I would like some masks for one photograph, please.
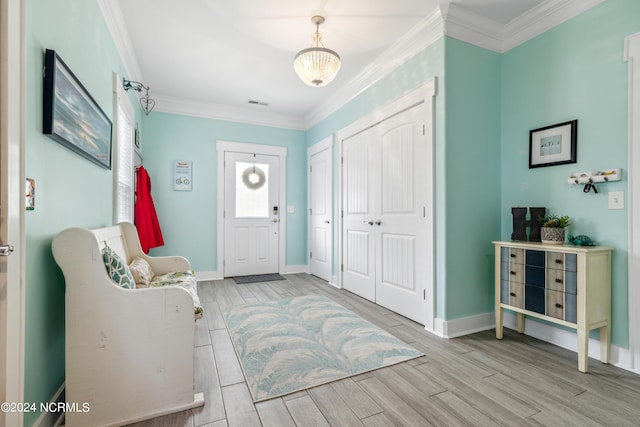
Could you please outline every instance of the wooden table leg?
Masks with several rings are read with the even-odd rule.
[[[584,329],[579,328],[577,331],[578,347],[578,371],[585,373],[587,372],[588,356],[588,342],[589,338],[588,333],[589,332]]]
[[[600,346],[601,356],[600,358],[602,362],[608,364],[610,359],[610,325],[608,324],[600,328]]]
[[[500,306],[496,306],[495,312],[496,334],[496,338],[498,339],[502,339],[503,337],[503,308]]]
[[[524,334],[525,324],[525,315],[522,313],[517,313],[517,332],[522,334],[523,332]]]

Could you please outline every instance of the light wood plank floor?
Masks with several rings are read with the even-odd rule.
[[[199,282],[199,294],[205,310],[204,318],[196,323],[196,392],[204,391],[206,403],[204,407],[135,424],[136,427],[181,426],[189,427],[256,426],[493,426],[640,426],[640,376],[590,358],[588,375],[577,372],[577,354],[506,329],[504,341],[497,341],[492,330],[450,340],[442,339],[425,332],[420,325],[345,291],[339,290],[312,276],[294,273],[282,281],[237,285],[231,280]],[[423,352],[426,356],[403,363],[257,404],[253,403],[220,311],[224,306],[277,299],[306,294],[321,294],[329,297]]]

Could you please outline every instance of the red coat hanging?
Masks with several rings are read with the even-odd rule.
[[[148,253],[149,249],[165,245],[151,194],[151,181],[147,172],[141,165],[137,171],[136,196],[137,194],[134,212],[134,222],[138,232],[140,242],[144,253]]]

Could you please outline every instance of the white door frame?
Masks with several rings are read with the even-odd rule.
[[[437,81],[435,77],[423,85],[397,98],[385,106],[380,108],[340,130],[336,134],[336,138],[340,155],[339,163],[342,163],[344,140],[375,125],[388,118],[422,102],[431,104],[431,117],[427,118],[431,128],[430,139],[434,142],[434,126],[435,128],[433,109]],[[428,230],[427,245],[427,251],[429,255],[426,260],[429,279],[425,286],[426,296],[425,313],[425,329],[434,333],[435,305],[435,272],[434,251],[435,237],[433,224],[435,224],[434,209],[435,194],[432,188],[431,199],[427,201],[431,208],[432,227]],[[338,286],[343,287],[343,238],[342,234],[343,224],[342,218],[343,212],[343,175],[342,168],[338,167],[338,174],[339,193],[338,202],[338,222],[337,226],[338,234]],[[435,182],[433,171],[434,167],[430,165],[432,172],[432,183]],[[434,158],[433,154],[434,144],[431,147],[431,158]]]
[[[280,214],[279,229],[279,244],[278,263],[279,273],[285,273],[286,251],[286,177],[286,173],[287,169],[286,165],[287,147],[256,144],[243,143],[224,141],[218,140],[216,144],[218,162],[217,181],[218,179],[217,190],[217,267],[216,278],[220,279],[224,278],[224,240],[225,236],[224,223],[225,189],[224,164],[225,152],[231,152],[252,154],[252,153],[275,156],[279,157],[279,161],[280,175],[278,188],[279,194],[279,210]]]
[[[3,329],[0,333],[0,364],[0,400],[6,402],[24,402],[24,340],[25,324],[24,320],[25,306],[25,234],[24,223],[25,201],[24,149],[25,141],[25,74],[25,2],[20,0],[0,0],[0,103],[0,137],[2,181],[1,201],[4,217],[2,224],[2,234],[8,240],[2,244],[12,244],[15,249],[11,256],[2,259],[0,268],[5,269],[7,282],[0,285],[5,286],[1,293],[6,297],[0,301],[0,324]],[[0,412],[0,425],[23,426],[23,414],[16,412],[10,413]]]
[[[311,188],[311,173],[309,169],[312,156],[327,149],[329,150],[329,156],[331,160],[329,164],[330,169],[329,174],[332,178],[330,185],[332,190],[331,192],[332,196],[329,202],[329,212],[332,217],[331,230],[331,245],[332,249],[331,256],[331,262],[332,268],[330,285],[337,286],[336,282],[336,278],[333,274],[335,266],[333,264],[334,257],[333,256],[334,239],[335,223],[333,216],[333,199],[335,196],[333,189],[333,136],[328,136],[307,149],[307,193],[308,199],[307,208],[307,214],[309,213],[308,209],[312,206],[312,202],[311,197],[312,193]],[[312,225],[310,221],[308,223],[308,248],[310,247],[312,240]],[[309,268],[311,268],[311,262],[307,256]],[[307,215],[308,219],[311,215]],[[308,249],[307,254],[310,250],[312,249]]]
[[[640,195],[640,61],[640,32],[625,38],[625,59],[628,63],[628,86],[629,90],[628,107],[628,189],[628,226],[630,238],[629,240],[628,277],[629,324],[629,337],[630,369],[640,374],[640,315],[637,310],[640,305],[640,225]]]

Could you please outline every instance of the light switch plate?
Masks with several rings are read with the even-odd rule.
[[[617,210],[624,209],[624,192],[622,191],[615,191],[613,192],[609,192],[608,195],[609,196],[608,201],[608,209],[611,210]]]

